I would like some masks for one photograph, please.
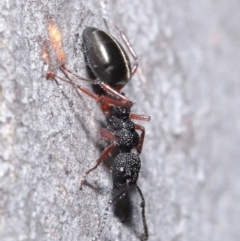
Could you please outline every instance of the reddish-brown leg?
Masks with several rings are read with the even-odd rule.
[[[52,78],[56,80],[60,80],[64,82],[68,83],[74,86],[89,96],[93,98],[97,101],[101,103],[103,111],[107,114],[109,110],[109,106],[111,105],[115,105],[128,108],[129,107],[131,107],[133,103],[127,98],[111,88],[107,84],[105,90],[111,93],[114,93],[120,99],[116,99],[112,97],[103,95],[104,96],[100,96],[95,94],[91,91],[87,89],[80,85],[78,85],[74,83],[69,80],[63,78],[55,74],[55,73],[50,72],[47,74],[47,78]],[[105,85],[104,82],[103,85]]]
[[[53,79],[62,81],[68,83],[72,85],[83,92],[89,96],[93,98],[97,101],[100,101],[101,100],[100,96],[97,95],[80,85],[77,85],[75,84],[69,80],[63,78],[55,74],[55,73],[50,72],[47,74],[47,78],[51,78]]]
[[[76,78],[81,80],[84,81],[88,82],[93,84],[94,80],[93,80],[86,78],[80,76],[71,71],[72,70],[67,69],[65,65],[61,65],[63,66],[60,66],[60,69],[65,73],[66,72],[76,77]]]
[[[144,140],[145,134],[145,128],[143,126],[136,124],[135,125],[135,129],[140,131],[142,132],[140,136],[139,143],[137,147],[138,152],[139,154],[141,153]]]
[[[150,121],[150,116],[145,115],[141,115],[133,113],[130,113],[130,118],[132,119],[146,121]]]
[[[113,141],[111,142],[116,142],[116,137],[113,133],[106,129],[101,129],[100,133],[102,137],[103,137],[107,139]]]
[[[123,31],[119,30],[119,28],[115,26],[116,30],[117,28],[120,33],[120,35],[126,47],[134,59],[134,61],[135,61],[131,71],[131,75],[133,76],[136,72],[138,68],[139,63],[138,62],[138,58],[130,43],[128,39],[124,33]]]
[[[114,98],[110,98],[114,100],[115,100],[117,104],[111,103],[112,104],[124,107],[131,108],[134,103],[131,101],[125,96],[121,94],[117,91],[105,83],[101,81],[96,80],[95,82],[94,80],[94,84],[96,84],[100,85],[102,89],[103,89],[108,93],[112,94],[112,95],[117,98],[116,99]]]
[[[101,0],[100,5],[101,3],[101,7],[103,20],[108,31],[109,32],[110,32],[109,30],[108,23],[109,23],[119,32],[122,39],[126,47],[134,59],[135,62],[133,67],[131,71],[132,75],[131,73],[132,77],[136,72],[138,67],[138,58],[130,43],[128,39],[124,33],[124,32],[120,30],[117,26],[112,23],[109,19],[106,12],[106,4],[105,0]]]
[[[69,73],[78,79],[81,80],[88,82],[92,84],[96,84],[100,86],[103,90],[115,97],[115,98],[110,97],[109,99],[109,103],[112,104],[124,107],[131,107],[133,104],[127,97],[119,93],[118,90],[116,90],[105,83],[104,82],[97,79],[95,80],[84,78],[74,73],[70,70],[65,67],[65,65],[63,65],[59,68],[65,73],[65,72]],[[111,101],[112,99],[112,103]]]
[[[82,187],[88,174],[97,168],[101,163],[108,155],[111,152],[115,145],[113,144],[110,145],[102,152],[100,156],[97,160],[95,166],[90,169],[85,173],[80,182],[80,190],[82,190]]]
[[[103,17],[105,24],[106,25],[108,30],[109,30],[107,23],[108,22],[119,32],[120,36],[126,47],[128,51],[129,51],[132,56],[134,60],[135,61],[131,71],[131,72],[132,77],[136,72],[138,68],[139,62],[138,64],[139,60],[129,41],[127,37],[126,36],[123,31],[122,31],[115,25],[109,21],[106,17],[106,15],[104,16]]]
[[[112,150],[114,148],[116,139],[115,135],[111,132],[105,129],[102,129],[100,132],[101,136],[110,140],[115,143],[113,143],[106,148],[101,154],[99,158],[97,160],[95,166],[87,171],[82,178],[80,184],[80,189],[82,189],[82,187],[86,178],[88,174],[97,168],[100,164],[108,155]]]

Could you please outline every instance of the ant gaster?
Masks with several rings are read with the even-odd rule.
[[[99,95],[78,84],[73,83],[70,79],[63,78],[50,71],[48,72],[47,77],[52,79],[59,80],[69,83],[77,88],[100,103],[102,110],[107,118],[109,129],[101,129],[101,136],[110,140],[112,143],[105,149],[97,160],[95,166],[88,170],[84,175],[80,183],[80,189],[81,189],[88,174],[97,168],[100,163],[108,156],[115,146],[119,147],[120,153],[114,158],[112,169],[113,191],[113,197],[109,202],[104,215],[104,219],[100,229],[92,240],[97,240],[102,232],[106,223],[106,218],[109,207],[130,190],[135,187],[141,198],[142,218],[144,230],[144,235],[143,240],[148,240],[148,231],[145,214],[145,201],[142,193],[137,184],[138,177],[141,166],[139,155],[141,153],[145,134],[145,130],[143,126],[133,123],[131,119],[143,120],[147,121],[151,118],[148,116],[135,114],[130,112],[133,102],[128,99],[120,90],[125,86],[136,72],[138,67],[138,59],[124,33],[119,30],[121,37],[126,47],[131,54],[135,62],[132,68],[129,58],[123,47],[115,38],[104,31],[93,27],[87,27],[83,33],[83,46],[87,63],[96,79],[94,80],[80,77],[65,67],[65,58],[61,43],[61,35],[56,25],[52,21],[48,27],[51,44],[57,56],[60,68],[66,75],[70,74],[79,79],[101,87],[103,94]],[[43,57],[49,64],[49,56],[46,57],[46,50],[43,48]],[[140,137],[137,131],[141,131]]]

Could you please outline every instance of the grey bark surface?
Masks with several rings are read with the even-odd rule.
[[[239,16],[240,2],[236,0],[168,1],[114,0],[106,6],[110,19],[126,33],[140,59],[140,65],[146,80],[136,75],[123,90],[131,100],[137,100],[132,111],[152,116],[151,121],[143,124],[147,130],[143,151],[141,155],[142,167],[138,183],[144,194],[146,201],[146,212],[149,229],[149,241],[236,241],[240,240],[240,160],[240,71],[240,47]],[[83,190],[79,191],[79,182],[84,172],[92,166],[107,142],[100,137],[99,130],[104,117],[96,102],[67,84],[57,85],[54,81],[45,79],[47,68],[41,56],[41,48],[48,38],[47,23],[50,18],[58,24],[63,36],[63,44],[67,59],[67,66],[79,74],[85,76],[85,66],[81,46],[81,33],[86,26],[94,26],[104,28],[101,15],[100,4],[97,0],[42,1],[4,0],[0,2],[0,235],[0,241],[39,240],[89,241],[94,236],[103,218],[103,214],[111,193],[111,174],[108,168],[102,165],[88,177],[88,182],[93,186],[84,186]],[[107,224],[99,240],[138,240],[143,230],[140,212],[140,198],[133,193],[133,220],[131,225],[126,225],[109,212]]]

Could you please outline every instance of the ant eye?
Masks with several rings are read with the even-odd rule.
[[[119,172],[124,172],[125,170],[125,168],[124,167],[120,167],[119,170]]]

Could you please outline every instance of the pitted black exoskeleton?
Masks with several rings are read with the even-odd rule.
[[[133,185],[136,185],[138,178],[139,173],[141,166],[141,162],[138,154],[132,153],[122,153],[118,154],[114,160],[114,161],[112,169],[113,187],[114,190],[120,190]]]
[[[130,186],[137,183],[139,171],[140,171],[141,163],[139,156],[139,152],[135,149],[139,146],[139,136],[135,128],[134,124],[129,117],[130,113],[130,108],[125,108],[117,106],[111,106],[111,114],[108,118],[108,122],[110,123],[109,127],[112,128],[114,134],[116,138],[116,144],[120,150],[120,153],[116,156],[114,160],[112,169],[113,189],[114,190],[124,189],[126,186]],[[135,152],[132,153],[133,149]]]
[[[135,125],[134,124],[131,120],[129,116],[130,114],[130,108],[125,108],[117,106],[111,106],[110,111],[110,116],[108,117],[109,127],[113,129],[114,130],[114,134],[116,138],[117,145],[119,148],[121,152],[129,152],[133,149],[137,147],[139,143],[139,136],[135,129]]]
[[[63,78],[49,71],[47,77],[66,82],[71,84],[84,93],[98,101],[106,117],[108,124],[108,129],[101,129],[101,136],[110,140],[111,144],[105,149],[97,160],[95,165],[85,173],[80,183],[80,189],[81,189],[88,174],[97,168],[100,163],[108,156],[115,146],[119,147],[119,152],[113,161],[112,169],[113,191],[113,195],[105,212],[103,221],[100,229],[92,240],[98,239],[106,223],[106,217],[109,207],[125,194],[132,188],[136,188],[141,198],[142,216],[144,231],[144,240],[148,240],[148,232],[145,215],[145,201],[142,193],[137,184],[141,163],[139,155],[141,153],[145,134],[145,130],[143,126],[134,123],[132,119],[149,121],[149,116],[135,114],[130,111],[133,104],[120,90],[126,85],[137,70],[138,66],[138,59],[136,55],[123,32],[119,31],[121,38],[134,60],[134,64],[131,68],[129,57],[122,46],[115,38],[104,31],[93,27],[87,27],[83,33],[83,46],[87,64],[95,78],[94,80],[80,77],[65,67],[65,63],[59,56],[58,59],[61,64],[60,68],[68,78],[68,73],[81,80],[85,81],[98,86],[102,89],[102,94],[97,94],[92,91],[87,89],[81,85],[73,83],[70,79]],[[137,130],[141,132],[139,136]]]

